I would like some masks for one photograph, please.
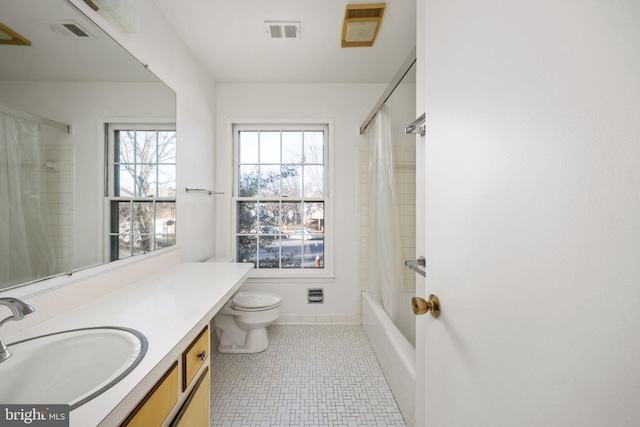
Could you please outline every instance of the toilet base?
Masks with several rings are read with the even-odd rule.
[[[244,344],[218,344],[218,351],[221,353],[258,353],[266,350],[269,346],[269,342],[266,328],[259,328],[247,331],[247,332]]]

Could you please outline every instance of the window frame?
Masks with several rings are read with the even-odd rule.
[[[116,175],[115,170],[115,132],[122,130],[137,130],[172,131],[177,134],[176,124],[170,121],[157,121],[142,119],[143,120],[129,122],[117,121],[104,122],[105,142],[104,187],[105,212],[104,217],[104,255],[109,261],[126,260],[144,254],[173,248],[177,247],[177,229],[172,233],[167,234],[173,236],[173,244],[165,247],[156,248],[149,251],[133,252],[124,257],[114,257],[114,250],[112,246],[112,240],[121,234],[112,232],[113,227],[114,203],[125,202],[133,203],[138,202],[151,203],[154,214],[154,226],[157,219],[156,207],[160,203],[173,203],[176,214],[176,225],[177,223],[177,140],[176,144],[176,158],[175,162],[176,170],[176,193],[173,197],[145,196],[115,196]]]
[[[321,201],[324,203],[324,251],[323,268],[254,268],[250,273],[250,278],[258,279],[263,282],[275,281],[294,281],[302,279],[308,281],[333,281],[335,265],[334,256],[334,244],[333,175],[333,120],[324,118],[312,119],[283,119],[263,119],[259,120],[237,119],[228,121],[232,151],[232,179],[230,243],[231,258],[235,262],[242,262],[237,259],[238,202],[245,201],[287,201],[281,197],[239,197],[239,147],[238,136],[240,131],[288,131],[321,130],[325,132],[323,164],[324,168],[324,197],[300,197],[293,200]]]

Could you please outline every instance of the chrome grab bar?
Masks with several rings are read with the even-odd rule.
[[[217,194],[224,194],[224,192],[219,192],[206,189],[186,187],[185,189],[187,193],[191,191],[196,192],[206,192],[210,195]]]
[[[405,133],[408,134],[418,134],[418,133],[422,136],[424,136],[426,132],[426,128],[424,124],[425,122],[425,117],[426,113],[423,113],[423,114],[405,128]]]
[[[426,273],[423,267],[427,266],[426,265],[426,261],[425,257],[421,257],[417,259],[413,259],[405,260],[404,262],[405,266],[409,268],[423,276],[426,277]]]

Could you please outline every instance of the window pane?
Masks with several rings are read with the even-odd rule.
[[[133,249],[132,248],[132,241],[131,236],[127,234],[128,235],[120,235],[118,241],[118,259],[124,259],[132,256]]]
[[[258,260],[258,268],[280,268],[280,236],[261,236],[257,238],[259,243]]]
[[[116,194],[122,197],[131,197],[135,195],[135,189],[136,187],[134,179],[135,173],[135,165],[123,164],[119,168],[119,192],[116,192]]]
[[[117,220],[118,228],[117,233],[122,234],[128,234],[132,233],[131,226],[131,209],[130,202],[118,202],[118,222]],[[111,231],[114,232],[114,230]]]
[[[176,165],[162,165],[157,168],[158,174],[158,180],[157,184],[158,188],[158,197],[176,197]]]
[[[159,195],[157,192],[158,181],[157,179],[158,171],[156,165],[147,164],[139,165],[138,170],[139,172],[136,180],[137,182],[137,196],[142,197],[155,197]]]
[[[154,250],[154,235],[134,235],[134,240],[133,249],[134,255],[147,252]]]
[[[324,268],[324,241],[322,237],[315,237],[312,239],[306,240],[304,244],[304,255],[303,268]]]
[[[281,159],[280,152],[280,132],[260,132],[260,164],[279,164]]]
[[[156,131],[136,131],[136,163],[157,163],[157,146]]]
[[[303,251],[303,245],[301,240],[289,239],[282,239],[282,268],[300,268],[302,259]]]
[[[294,231],[301,229],[302,225],[302,202],[294,202],[292,203],[283,203],[281,211],[281,225],[283,233],[288,234]]]
[[[316,234],[319,233],[324,233],[324,202],[312,202],[310,203],[305,203],[304,210],[304,223],[306,228],[310,231]]]
[[[116,156],[116,161],[119,163],[135,163],[135,136],[134,131],[128,131],[122,130],[115,132],[115,136],[118,146],[118,156]]]
[[[279,234],[279,229],[280,207],[279,203],[275,202],[276,203],[259,203],[259,227],[260,225],[259,234]]]
[[[256,256],[257,254],[257,237],[251,236],[237,236],[237,262],[249,262],[254,264],[255,267],[257,260]]]
[[[238,182],[239,190],[239,197],[254,197],[258,195],[259,181],[259,169],[257,165],[248,165],[244,166],[240,166],[239,183]]]
[[[324,166],[304,166],[304,174],[303,178],[304,186],[304,197],[322,197],[324,194]]]
[[[118,233],[117,243],[118,245],[117,254],[112,254],[113,259],[120,259],[130,257],[133,251],[133,231],[131,228],[131,222],[132,218],[131,211],[131,206],[130,202],[111,202],[116,203],[117,209],[117,221],[112,221],[112,233]]]
[[[134,247],[140,247],[141,251],[148,251],[152,250],[151,242],[148,236],[154,232],[154,220],[153,203],[149,202],[133,202],[133,230],[134,234],[138,235],[138,239],[134,243]]]
[[[157,235],[155,236],[156,240],[156,249],[160,249],[173,246],[176,244],[175,234],[169,234],[167,235]]]
[[[176,230],[176,213],[175,202],[157,202],[156,205],[155,233],[162,234],[175,234]]]
[[[302,197],[302,166],[282,165],[282,174],[281,195],[284,197]]]
[[[264,166],[264,165],[260,167],[260,180],[258,196],[266,197],[279,196],[280,194],[280,183],[281,173],[279,165],[269,166]]]
[[[306,131],[304,134],[304,162],[307,164],[324,164],[324,132],[320,131],[315,132],[313,131]]]
[[[257,230],[257,222],[256,203],[248,202],[238,202],[237,215],[238,215],[237,226],[237,232],[242,234],[246,234],[253,233]]]
[[[298,164],[302,164],[302,132],[297,131],[295,132],[282,132],[282,163]]]
[[[176,131],[158,131],[158,163],[176,163]]]
[[[258,132],[247,131],[239,132],[239,163],[242,164],[248,164],[246,163],[256,164],[259,162],[258,153]]]

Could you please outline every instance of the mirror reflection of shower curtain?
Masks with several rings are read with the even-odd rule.
[[[27,120],[0,113],[0,283],[10,286],[49,276],[55,273],[55,255],[49,222],[46,174],[46,169],[41,158],[41,138],[39,125]]]
[[[395,184],[393,150],[389,112],[387,105],[383,105],[379,110],[368,128],[369,138],[369,180],[370,184],[369,195],[368,251],[369,257],[369,288],[392,320],[396,322],[398,317],[403,289],[403,269],[398,208]]]

